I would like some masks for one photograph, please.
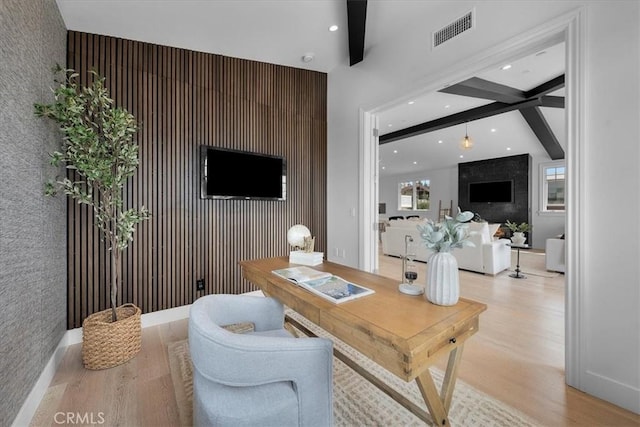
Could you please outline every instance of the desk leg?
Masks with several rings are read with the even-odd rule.
[[[457,370],[462,354],[462,345],[452,350],[450,354],[447,367],[440,395],[438,393],[429,370],[427,370],[417,377],[416,381],[430,413],[435,425],[442,426],[449,426],[448,414],[457,375]]]
[[[450,354],[446,372],[443,381],[441,393],[441,397],[446,412],[448,413],[452,399],[453,392],[455,387],[455,383],[458,375],[457,371],[462,355],[463,346],[462,345],[452,350]]]

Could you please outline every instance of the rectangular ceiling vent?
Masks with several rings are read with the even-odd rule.
[[[463,16],[439,30],[433,33],[432,38],[432,47],[435,48],[466,31],[470,30],[475,26],[473,9]]]

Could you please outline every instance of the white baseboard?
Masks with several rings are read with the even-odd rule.
[[[184,319],[188,318],[191,304],[150,313],[141,314],[141,325],[143,329],[149,327]],[[65,340],[65,346],[81,343],[82,341],[82,328],[76,328],[67,331],[61,342]]]
[[[640,389],[620,382],[593,372],[588,370],[583,376],[580,390],[589,394],[612,403],[625,409],[640,415]]]
[[[65,354],[67,347],[71,345],[82,343],[82,328],[76,328],[71,330],[67,330],[46,365],[13,422],[12,427],[19,427],[29,426],[34,415],[55,375],[57,369]],[[145,328],[188,318],[191,304],[175,308],[144,314],[141,315],[141,327]]]
[[[60,341],[53,354],[45,366],[37,381],[32,389],[13,422],[12,427],[20,427],[29,426],[34,415],[37,409],[57,371],[58,366],[64,357],[67,348],[66,337],[69,331],[67,332]]]

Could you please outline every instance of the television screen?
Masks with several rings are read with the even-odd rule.
[[[508,203],[513,202],[513,181],[509,180],[504,181],[481,182],[469,183],[469,199],[470,203]]]
[[[286,161],[283,157],[257,153],[220,148],[202,145],[201,150],[201,199],[245,199],[286,200]]]

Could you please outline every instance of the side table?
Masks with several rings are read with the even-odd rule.
[[[509,276],[513,278],[519,279],[523,279],[527,276],[520,274],[521,270],[520,269],[519,262],[520,250],[523,249],[529,249],[532,247],[527,244],[521,245],[517,245],[513,243],[511,243],[506,245],[517,249],[517,259],[515,273],[510,274]]]

